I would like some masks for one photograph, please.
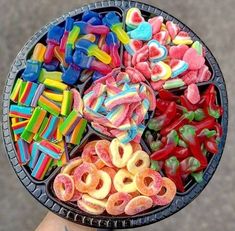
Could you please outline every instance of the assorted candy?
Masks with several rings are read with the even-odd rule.
[[[183,193],[186,179],[190,174],[197,182],[203,181],[203,170],[208,166],[208,161],[212,154],[217,154],[219,149],[218,146],[222,133],[222,128],[218,121],[218,119],[222,116],[223,112],[222,108],[217,104],[216,97],[217,93],[213,84],[209,85],[205,91],[200,95],[197,85],[191,83],[185,91],[183,95],[177,95],[171,92],[164,90],[159,90],[159,96],[156,101],[156,105],[157,109],[153,118],[148,121],[148,130],[145,131],[145,139],[151,150],[151,159],[157,161],[168,178],[174,181],[178,190]]]
[[[54,192],[58,199],[62,201],[68,201],[72,202],[76,201],[79,208],[85,212],[96,215],[106,212],[111,215],[120,215],[125,213],[127,215],[134,215],[142,212],[154,206],[161,206],[169,204],[174,199],[176,192],[176,187],[173,181],[166,177],[162,177],[151,164],[150,158],[148,154],[142,150],[141,146],[134,143],[135,142],[123,144],[116,138],[111,141],[105,140],[95,140],[87,143],[84,147],[80,157],[70,160],[61,170],[54,180],[53,185]]]
[[[165,21],[162,15],[146,19],[138,8],[130,8],[126,14],[124,27],[119,15],[114,11],[103,14],[88,10],[77,20],[68,16],[63,25],[52,25],[47,34],[46,40],[36,44],[21,76],[17,78],[10,97],[9,117],[19,165],[26,165],[32,177],[39,181],[44,180],[55,166],[62,167],[60,172],[55,178],[53,184],[54,193],[60,201],[77,203],[78,208],[88,213],[96,215],[106,212],[114,216],[123,214],[134,215],[156,206],[163,206],[172,202],[177,190],[184,193],[188,180],[192,176],[199,184],[203,179],[203,171],[207,166],[212,154],[218,153],[218,145],[222,132],[220,121],[223,111],[218,102],[215,86],[211,85],[198,87],[197,83],[205,82],[211,79],[211,72],[206,62],[204,46],[198,41],[193,41],[189,34],[172,21]],[[97,135],[101,134],[108,139],[90,141],[87,134],[90,130]],[[76,158],[70,159],[70,151],[76,146],[81,146]],[[173,91],[181,86],[184,90]],[[146,152],[149,147],[150,153]]]

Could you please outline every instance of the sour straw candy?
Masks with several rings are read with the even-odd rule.
[[[21,165],[25,164],[29,161],[30,157],[29,148],[28,144],[23,139],[19,139],[16,144],[17,156],[18,160]]]

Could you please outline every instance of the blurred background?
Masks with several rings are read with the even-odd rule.
[[[234,26],[235,18],[234,10],[235,6],[235,0],[212,0],[208,1],[202,0],[179,0],[175,1],[171,0],[158,1],[152,0],[145,0],[144,3],[151,4],[170,13],[188,25],[207,45],[215,56],[220,65],[226,81],[230,105],[229,133],[227,138],[227,142],[221,162],[213,178],[210,183],[202,193],[188,206],[173,216],[156,224],[135,230],[147,230],[170,231],[176,230],[187,231],[205,231],[209,230],[218,231],[231,231],[235,229],[235,201],[234,197],[235,185],[235,170],[234,172],[235,160],[234,151],[235,149],[233,133],[235,126],[235,86],[234,69],[235,51],[233,45],[235,34]],[[38,1],[26,0],[0,0],[0,84],[1,94],[11,64],[19,50],[30,37],[45,24],[64,13],[94,1],[66,0],[42,0]],[[0,231],[7,231],[22,230],[26,231],[35,229],[47,212],[46,208],[39,204],[24,188],[21,184],[11,168],[5,156],[4,149],[0,141]]]

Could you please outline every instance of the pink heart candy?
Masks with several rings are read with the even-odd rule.
[[[160,32],[163,21],[163,17],[161,16],[156,16],[158,17],[154,17],[148,20],[148,21],[152,26],[152,34],[154,35],[159,32]]]
[[[208,81],[211,77],[212,74],[211,73],[209,70],[208,66],[204,65],[203,65],[198,72],[198,77],[197,75],[198,79],[198,82],[203,82]]]
[[[153,39],[157,40],[160,44],[164,45],[168,42],[167,41],[169,35],[168,31],[161,31],[157,33],[158,34],[153,35]]]
[[[183,59],[183,61],[187,62],[189,66],[189,70],[198,70],[203,66],[205,62],[205,58],[197,53],[197,51],[193,48],[189,48],[185,53]]]
[[[135,69],[136,69],[142,73],[147,79],[150,79],[151,77],[151,70],[148,62],[140,62],[135,65]]]
[[[185,53],[189,48],[187,45],[177,45],[179,46],[174,46],[170,47],[169,52],[169,54],[170,58],[175,59],[177,59],[182,60]]]
[[[199,71],[188,71],[182,78],[183,81],[188,85],[192,84],[193,83],[197,83],[198,81],[198,76],[197,78],[198,72]]]
[[[172,40],[175,38],[178,33],[179,33],[180,29],[178,25],[171,21],[167,21],[166,23],[166,27],[170,35]]]

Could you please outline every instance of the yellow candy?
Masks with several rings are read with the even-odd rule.
[[[89,191],[88,194],[94,198],[97,199],[103,199],[109,194],[111,187],[112,183],[111,178],[105,171],[99,170],[98,173],[100,177],[100,181],[102,181],[102,186],[98,189],[92,190],[94,191]],[[90,177],[89,178],[90,174],[89,176],[88,174],[87,181],[89,181]]]
[[[76,158],[78,159],[74,159],[70,162],[63,168],[62,167],[61,173],[68,174],[70,175],[75,168],[79,166],[83,163],[83,160],[80,158]]]
[[[124,192],[131,193],[136,191],[137,190],[136,185],[134,181],[134,175],[133,175],[125,169],[120,169],[116,174],[114,177],[113,183],[115,188],[118,192]]]
[[[154,64],[153,69],[152,67],[152,71],[151,80],[155,82],[159,80],[166,80],[171,77],[172,73],[171,67],[169,65],[162,61],[157,62],[159,63]],[[156,72],[155,74],[155,70],[156,68]],[[161,70],[161,72],[158,71]]]
[[[87,35],[83,35],[80,37],[79,37],[78,41],[80,39],[84,39],[88,40],[92,42],[95,42],[96,40],[96,36],[93,34],[85,34]]]
[[[50,79],[55,80],[61,82],[62,82],[62,72],[55,71],[49,72],[47,71],[43,68],[42,67],[38,81],[42,83],[46,80],[44,79]]]
[[[48,79],[45,79],[44,84],[45,86],[51,89],[62,90],[60,91],[67,90],[68,87],[69,86],[61,82],[54,80],[50,79],[46,78]]]
[[[31,59],[35,61],[43,62],[44,60],[44,55],[46,50],[46,46],[42,45],[44,44],[38,43],[37,44],[34,49]]]
[[[131,157],[133,149],[130,143],[126,144],[121,143],[117,138],[116,138],[112,140],[109,148],[110,150],[111,159],[113,164],[114,165],[119,168],[121,168],[125,167],[128,161]],[[122,154],[120,153],[121,151],[122,153]]]
[[[57,102],[62,102],[63,98],[63,95],[61,94],[52,92],[45,90],[43,93],[43,95],[47,97],[47,98]]]
[[[96,199],[87,194],[83,194],[82,199],[85,203],[89,203],[94,205],[99,206],[103,208],[105,208],[107,203],[107,199],[101,200]]]
[[[88,203],[82,200],[78,200],[77,203],[77,204],[79,208],[80,209],[85,212],[89,214],[98,215],[102,214],[105,210],[106,209],[100,206],[93,205],[92,203]]]
[[[150,164],[150,160],[149,156],[146,152],[142,151],[136,151],[132,156],[130,160],[127,163],[127,167],[128,171],[134,175],[140,171],[141,171],[148,168]]]

